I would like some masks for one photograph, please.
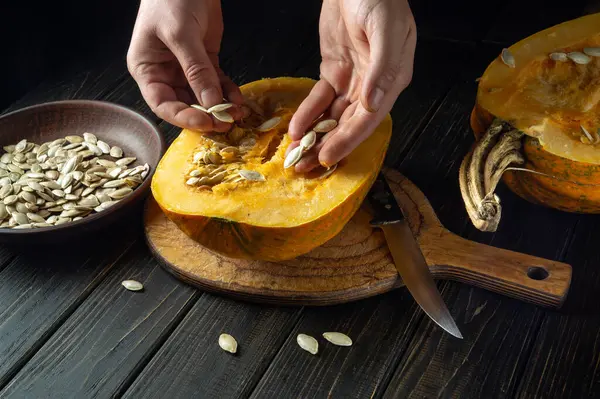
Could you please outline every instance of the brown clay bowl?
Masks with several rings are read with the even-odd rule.
[[[130,194],[111,207],[99,213],[93,213],[79,220],[56,226],[26,229],[18,229],[0,228],[0,243],[33,244],[62,241],[66,239],[81,237],[122,219],[148,194],[153,173],[165,149],[165,143],[161,133],[155,124],[142,115],[126,107],[108,102],[85,100],[67,100],[44,103],[20,109],[0,116],[0,155],[5,152],[3,147],[9,144],[15,144],[24,138],[39,144],[69,135],[81,135],[85,132],[93,133],[100,139],[112,145],[116,145],[122,148],[126,156],[134,156],[138,159],[132,165],[148,163],[150,172],[143,182]]]

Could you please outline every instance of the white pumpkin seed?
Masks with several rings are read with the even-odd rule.
[[[501,59],[505,64],[511,68],[515,68],[516,65],[514,56],[513,55],[508,48],[504,48],[501,53]]]
[[[208,110],[204,107],[198,104],[194,104],[190,105],[190,107],[201,110],[202,111],[206,113],[208,113]]]
[[[127,290],[134,291],[139,291],[143,289],[143,285],[139,282],[135,280],[125,280],[121,283]]]
[[[568,61],[568,58],[566,53],[560,52],[555,52],[550,54],[550,58],[555,61],[564,62]]]
[[[594,57],[600,57],[600,47],[587,47],[583,49],[584,54]]]
[[[309,151],[315,144],[316,142],[316,135],[315,131],[310,131],[301,139],[300,144],[303,148],[302,153]]]
[[[342,333],[336,332],[326,332],[322,334],[325,339],[330,342],[336,345],[341,346],[351,346],[352,342],[351,338],[346,335]]]
[[[220,334],[218,342],[220,347],[224,350],[231,353],[236,353],[237,351],[237,342],[234,337],[233,337],[229,334],[225,333],[221,333],[223,334]]]
[[[230,103],[224,103],[222,104],[218,104],[209,108],[208,108],[207,112],[209,113],[222,112],[232,107],[234,105]]]
[[[87,143],[96,144],[98,139],[97,138],[94,134],[85,132],[84,134],[83,132],[83,138]]]
[[[110,151],[110,156],[114,158],[121,158],[123,155],[123,151],[120,147],[116,146],[113,146]]]
[[[289,152],[284,161],[284,168],[286,169],[291,167],[295,165],[301,160],[302,156],[303,148],[301,144],[300,146],[296,147]]]
[[[238,172],[240,176],[247,180],[252,181],[265,181],[265,177],[260,173],[256,171],[254,171],[242,169]],[[225,172],[221,172],[225,174],[227,173]]]
[[[282,118],[278,116],[276,116],[264,122],[255,129],[262,132],[265,132],[270,130],[276,127],[281,122]]]
[[[591,60],[591,58],[583,53],[579,52],[571,52],[567,54],[567,57],[577,64],[583,65],[588,64]]]
[[[337,164],[334,164],[334,165],[326,169],[324,173],[319,176],[319,179],[324,179],[331,175],[336,169],[337,168]]]
[[[233,117],[228,113],[225,111],[220,111],[218,112],[213,112],[212,115],[217,119],[220,121],[228,123],[233,123],[234,121]]]
[[[305,350],[314,355],[318,354],[318,343],[316,339],[313,337],[302,333],[297,335],[297,342],[300,347]]]
[[[101,140],[98,140],[96,144],[98,148],[102,151],[103,154],[109,154],[110,152],[111,147],[105,142]]]

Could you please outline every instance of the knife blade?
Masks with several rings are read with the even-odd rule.
[[[371,225],[382,229],[396,268],[408,290],[421,308],[433,321],[450,334],[458,338],[463,338],[439,292],[424,257],[407,221],[394,196],[383,174],[380,172],[367,196],[375,214],[371,221]]]

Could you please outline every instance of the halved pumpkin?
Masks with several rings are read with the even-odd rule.
[[[184,233],[203,246],[213,251],[232,258],[256,259],[274,261],[291,259],[311,251],[336,236],[359,208],[382,166],[391,136],[392,124],[391,118],[388,114],[375,131],[333,170],[319,169],[304,174],[283,166],[286,148],[292,142],[287,134],[288,124],[294,112],[316,83],[313,79],[284,77],[256,81],[240,87],[253,112],[235,124],[227,134],[205,133],[183,129],[160,161],[152,181],[153,196],[163,211]],[[275,127],[260,132],[257,127],[275,117],[282,118]]]
[[[460,171],[460,183],[462,195],[471,220],[476,227],[483,231],[495,231],[500,220],[501,210],[499,198],[493,193],[500,179],[516,194],[533,203],[569,212],[586,213],[600,213],[600,14],[593,14],[560,24],[537,33],[509,47],[490,64],[479,80],[476,102],[470,120],[477,142],[464,159]]]

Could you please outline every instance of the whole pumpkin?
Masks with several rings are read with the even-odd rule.
[[[465,206],[474,225],[482,231],[496,231],[501,217],[500,199],[493,192],[501,179],[510,190],[531,203],[575,213],[600,213],[600,14],[592,14],[563,23],[537,33],[505,49],[488,67],[479,80],[476,103],[471,114],[470,123],[477,141],[462,162],[459,181]]]
[[[251,82],[240,87],[251,113],[237,123],[225,134],[200,132],[184,129],[168,149],[156,169],[151,186],[153,196],[164,213],[187,235],[206,248],[231,258],[277,261],[295,258],[323,244],[338,234],[359,208],[382,166],[391,136],[392,124],[390,114],[385,118],[370,136],[333,169],[317,169],[308,173],[296,173],[293,167],[284,168],[285,151],[291,141],[286,133],[290,119],[302,101],[310,92],[316,81],[308,78],[279,77]]]

